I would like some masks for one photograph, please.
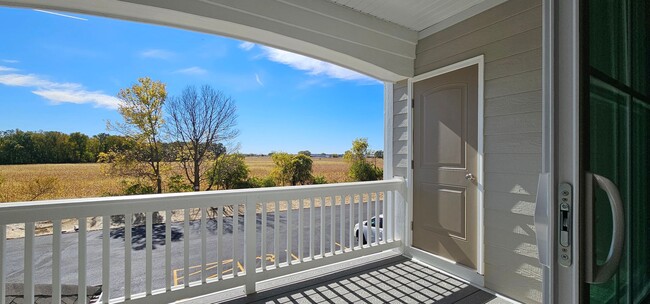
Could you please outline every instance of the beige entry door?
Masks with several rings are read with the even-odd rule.
[[[413,112],[414,126],[414,152],[413,177],[414,181],[413,232],[413,246],[439,256],[446,258],[473,269],[477,269],[477,235],[478,189],[477,185],[478,167],[477,163],[478,139],[478,64],[413,83],[414,108]]]

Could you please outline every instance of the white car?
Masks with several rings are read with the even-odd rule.
[[[363,221],[363,227],[362,231],[363,235],[363,244],[365,244],[369,241],[373,243],[376,241],[376,237],[378,236],[379,240],[383,240],[383,214],[379,214],[378,228],[377,225],[377,221],[375,217],[370,218],[370,227],[368,227],[368,221]],[[354,227],[354,233],[356,240],[356,244],[358,244],[359,238],[359,224],[357,223]],[[370,235],[367,234],[370,233]]]

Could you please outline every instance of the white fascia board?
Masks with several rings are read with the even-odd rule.
[[[210,33],[251,41],[297,53],[334,63],[384,81],[397,81],[412,76],[414,72],[415,47],[417,42],[417,33],[390,23],[335,5],[322,5],[315,1],[296,2],[291,0],[277,1],[253,1],[201,0],[169,1],[135,0],[122,1],[108,0],[0,0],[0,5],[66,11],[169,26]],[[358,23],[352,20],[356,13]]]

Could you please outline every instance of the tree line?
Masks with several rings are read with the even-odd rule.
[[[0,164],[68,163],[101,162],[104,173],[124,177],[125,194],[162,193],[164,186],[171,192],[223,189],[326,183],[325,177],[313,176],[311,153],[306,150],[294,155],[280,152],[271,154],[275,167],[271,175],[265,178],[250,178],[243,155],[226,150],[225,145],[231,142],[238,136],[236,107],[234,99],[208,85],[199,87],[188,86],[177,96],[168,96],[165,83],[144,77],[129,87],[120,90],[117,96],[121,100],[118,109],[123,121],[107,123],[107,129],[121,135],[99,134],[91,137],[78,132],[67,134],[59,132],[26,132],[18,130],[11,130],[0,133]],[[365,158],[372,154],[364,137],[353,141],[352,149],[346,152],[344,157],[351,165],[349,174],[350,180],[361,181],[381,179],[382,170]],[[163,173],[171,171],[169,166],[177,166],[181,173],[164,180]],[[380,150],[374,156],[383,156]]]

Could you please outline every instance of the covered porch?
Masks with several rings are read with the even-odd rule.
[[[72,200],[0,205],[0,304],[6,304],[5,282],[24,281],[26,302],[34,302],[36,284],[52,284],[54,303],[61,299],[61,286],[73,281],[78,284],[78,298],[86,299],[86,286],[102,285],[101,302],[158,303],[180,301],[214,303],[223,301],[288,303],[355,302],[387,302],[496,303],[511,300],[534,303],[543,301],[543,268],[539,263],[534,220],[538,174],[542,169],[542,1],[454,0],[391,2],[315,0],[247,1],[196,0],[191,1],[105,0],[88,1],[0,0],[1,5],[69,11],[177,27],[240,38],[295,52],[344,66],[384,81],[384,181],[373,182]],[[476,65],[477,97],[475,127],[477,141],[473,146],[472,171],[464,167],[461,182],[476,188],[476,196],[451,209],[439,204],[434,208],[420,209],[424,201],[414,194],[415,171],[427,161],[416,151],[421,139],[415,137],[416,96],[413,89],[421,81],[463,68]],[[433,227],[470,233],[475,265],[449,258],[451,250],[414,245],[414,228],[424,231],[427,217],[451,227]],[[24,224],[24,240],[5,240],[7,224]],[[61,222],[70,218],[79,222],[78,232],[62,233]],[[51,236],[37,236],[40,221],[52,222]],[[88,229],[87,222],[101,218],[101,230]],[[384,222],[374,226],[365,222],[382,217]],[[467,214],[467,205],[476,209]]]

